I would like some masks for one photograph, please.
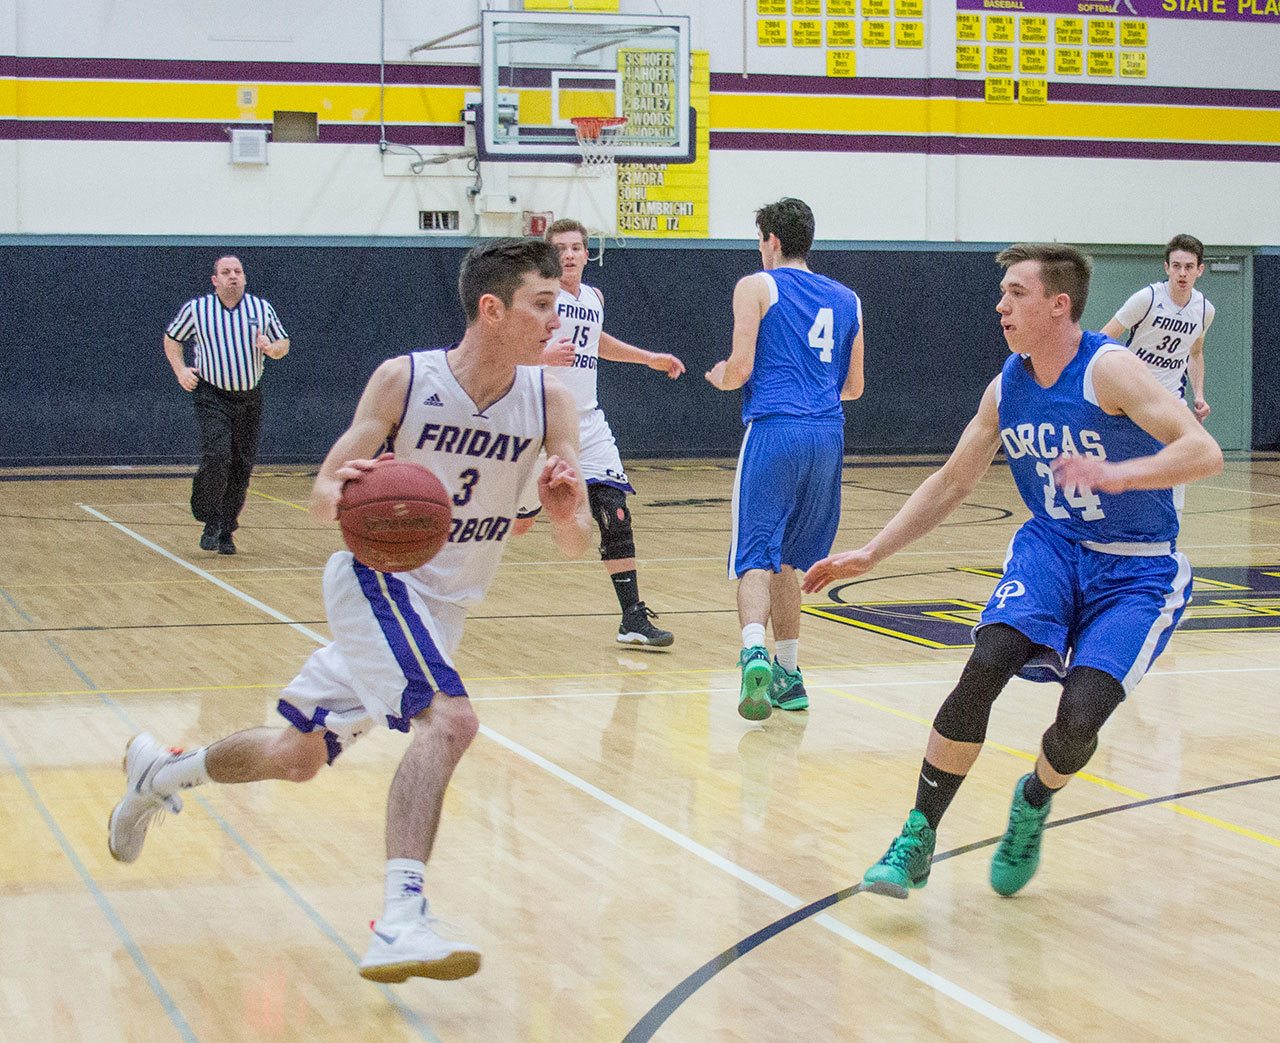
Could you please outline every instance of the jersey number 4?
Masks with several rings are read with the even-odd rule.
[[[819,350],[819,360],[824,363],[830,363],[833,357],[832,353],[834,344],[834,316],[833,309],[824,307],[819,309],[808,335],[808,343],[810,347]]]

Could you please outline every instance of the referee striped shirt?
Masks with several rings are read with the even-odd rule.
[[[232,391],[249,391],[256,387],[263,374],[263,353],[253,345],[260,330],[269,340],[276,341],[288,337],[272,305],[264,299],[246,293],[235,308],[227,309],[215,292],[186,302],[166,330],[166,335],[180,343],[195,338],[194,368],[203,380],[223,390]]]

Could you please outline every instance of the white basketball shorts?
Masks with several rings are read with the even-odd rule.
[[[587,484],[609,484],[629,494],[635,492],[624,470],[617,446],[605,416],[600,409],[594,409],[581,417],[579,432],[579,463],[582,476]],[[523,518],[535,516],[541,509],[537,488],[537,480],[545,464],[547,454],[543,450],[529,482],[521,496],[517,516]]]
[[[331,763],[351,743],[377,725],[408,733],[412,718],[430,705],[436,693],[456,697],[468,695],[451,659],[461,639],[465,614],[463,607],[432,598],[410,574],[383,574],[358,563],[347,550],[332,554],[324,571],[322,592],[334,642],[314,652],[282,693],[277,711],[304,734],[323,729]]]

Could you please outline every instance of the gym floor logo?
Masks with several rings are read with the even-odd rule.
[[[805,605],[803,613],[936,650],[972,648],[972,630],[986,602],[952,598],[923,600],[848,603],[840,595],[857,588],[853,583],[831,589],[832,605]],[[1215,633],[1250,631],[1280,631],[1280,565],[1206,567],[1194,570],[1193,598],[1180,623],[1179,630]],[[1003,575],[999,568],[961,567],[950,570],[999,580]],[[995,591],[996,597],[1012,598],[1023,593],[1017,580],[1000,584]]]

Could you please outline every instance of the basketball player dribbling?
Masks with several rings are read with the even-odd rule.
[[[577,469],[577,415],[569,393],[537,368],[542,350],[560,324],[555,309],[561,267],[554,247],[538,240],[505,238],[475,247],[463,260],[458,284],[468,328],[456,348],[395,357],[379,365],[361,396],[353,421],[328,453],[313,487],[312,515],[334,521],[343,483],[367,471],[384,447],[433,471],[451,494],[453,521],[449,542],[430,562],[408,573],[377,573],[341,550],[329,559],[322,584],[334,642],[314,652],[282,694],[278,708],[288,727],[249,729],[188,753],[172,752],[146,733],[131,740],[126,755],[127,792],[110,817],[108,847],[117,861],[134,862],[140,855],[149,825],[161,810],[180,811],[180,790],[206,783],[245,783],[268,779],[308,781],[369,729],[382,725],[412,734],[387,798],[385,907],[359,969],[363,978],[394,983],[416,976],[454,980],[477,972],[481,955],[473,945],[440,936],[424,894],[424,877],[449,779],[480,726],[453,662],[467,609],[482,598],[497,568],[520,496],[544,446],[547,459],[537,476],[539,494],[558,545],[569,558],[583,554],[591,537],[585,490]]]

